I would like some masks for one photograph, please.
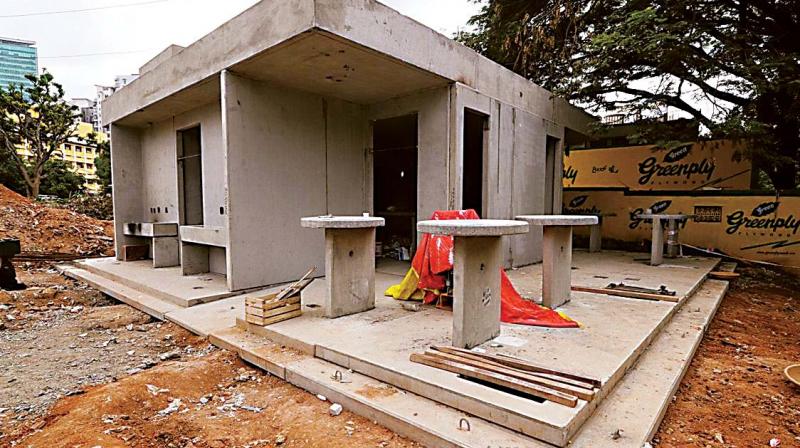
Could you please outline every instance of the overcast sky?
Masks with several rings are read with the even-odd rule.
[[[112,84],[114,75],[136,73],[142,64],[172,43],[187,46],[254,4],[259,0],[0,0],[0,36],[36,41],[40,58],[40,68],[46,68],[66,87],[68,97],[95,97],[95,84]],[[381,0],[385,4],[426,25],[449,36],[465,25],[467,20],[480,8],[470,0]],[[107,7],[108,9],[57,14],[53,12]],[[52,13],[45,15],[28,15],[36,13]]]

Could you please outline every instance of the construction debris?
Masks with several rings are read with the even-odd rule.
[[[24,251],[19,260],[32,253],[39,256],[64,254],[77,255],[83,257],[105,255],[113,255],[113,222],[96,219],[67,210],[48,207],[32,201],[0,185],[0,238],[18,238]]]
[[[302,314],[301,307],[301,298],[300,294],[304,288],[308,286],[312,281],[309,277],[315,269],[313,266],[300,280],[289,285],[277,293],[269,294],[263,296],[246,298],[245,303],[245,318],[247,322],[255,325],[264,326],[276,323],[297,317]]]

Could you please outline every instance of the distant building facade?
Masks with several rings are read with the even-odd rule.
[[[75,135],[60,147],[53,157],[63,159],[71,171],[85,179],[84,187],[87,193],[94,194],[101,192],[102,186],[96,173],[95,158],[99,153],[98,148],[87,143],[85,139],[88,134],[95,131],[93,127],[90,123],[79,123]],[[21,155],[27,159],[32,159],[32,154],[27,147],[22,146],[16,151]],[[106,140],[107,136],[102,133],[98,133],[98,138],[101,142]]]
[[[7,89],[11,84],[27,86],[32,85],[25,77],[25,75],[38,73],[38,55],[35,42],[9,38],[0,37],[0,88]]]
[[[115,77],[114,86],[108,86],[96,85],[96,95],[95,104],[93,110],[93,116],[92,120],[87,122],[92,123],[96,131],[101,131],[106,133],[110,133],[110,126],[102,126],[102,102],[107,98],[120,89],[127,85],[134,80],[138,78],[139,74],[131,74],[127,75],[119,75]]]

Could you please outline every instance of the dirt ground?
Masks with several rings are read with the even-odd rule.
[[[746,268],[737,270],[744,275],[733,283],[706,335],[653,442],[657,448],[680,447],[768,447],[771,439],[778,439],[781,447],[800,447],[800,389],[784,378],[783,371],[786,366],[800,363],[800,279],[766,269]]]
[[[330,403],[245,364],[235,354],[213,348],[207,342],[170,323],[161,323],[126,305],[120,305],[79,282],[69,281],[47,266],[19,269],[19,278],[30,286],[29,290],[0,294],[2,325],[0,332],[0,447],[250,447],[413,447],[418,446],[367,420],[346,411],[335,417],[329,415]]]

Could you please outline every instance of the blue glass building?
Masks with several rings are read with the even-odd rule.
[[[38,74],[38,60],[37,49],[34,42],[20,40],[0,37],[0,88],[6,88],[11,84],[28,86],[30,83],[25,77],[26,74]]]

